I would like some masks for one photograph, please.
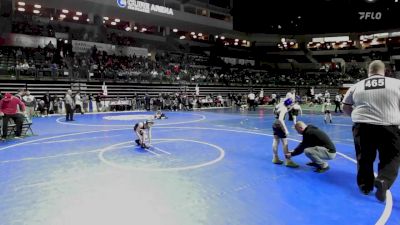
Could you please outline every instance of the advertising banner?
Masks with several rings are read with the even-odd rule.
[[[22,34],[16,34],[12,33],[8,35],[8,36],[5,40],[5,45],[8,46],[27,47],[32,48],[36,48],[39,46],[42,48],[46,47],[50,42],[51,42],[55,49],[57,46],[57,42],[56,38],[38,36],[34,36]]]

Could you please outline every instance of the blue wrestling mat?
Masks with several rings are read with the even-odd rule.
[[[324,124],[322,115],[300,115],[299,120],[315,125],[327,132],[335,143],[338,151],[336,159],[329,161],[331,169],[325,173],[319,174],[305,164],[309,161],[303,154],[292,159],[301,166],[295,169],[272,163],[272,125],[273,118],[271,110],[261,109],[255,112],[242,112],[231,109],[220,109],[191,112],[166,112],[168,120],[156,120],[152,130],[153,146],[147,150],[139,149],[134,142],[133,126],[136,122],[145,120],[155,114],[148,112],[128,112],[86,115],[75,115],[75,122],[65,122],[65,117],[35,118],[33,128],[37,136],[0,143],[0,225],[172,225],[290,225],[295,224],[318,225],[366,225],[381,224],[400,225],[400,191],[399,178],[392,188],[386,203],[379,203],[373,194],[366,196],[360,193],[356,184],[356,167],[350,118],[334,115],[333,124]],[[287,122],[290,132],[290,149],[295,148],[301,138],[292,127],[292,122]],[[284,153],[280,147],[281,160]]]

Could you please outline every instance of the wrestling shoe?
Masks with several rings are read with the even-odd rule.
[[[306,164],[307,166],[318,167],[320,166],[316,163],[314,162],[310,162]]]
[[[324,168],[320,167],[318,167],[318,168],[314,170],[314,172],[321,173],[323,173],[329,170],[331,168],[328,166]]]
[[[287,167],[294,168],[298,168],[299,166],[299,165],[290,160],[288,160],[287,162],[286,160],[285,166]]]
[[[140,140],[139,139],[135,140],[135,141],[137,145],[141,145],[140,142]]]
[[[273,158],[272,163],[280,165],[283,164],[283,161],[278,158]]]

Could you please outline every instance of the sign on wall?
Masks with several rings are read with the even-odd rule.
[[[113,54],[112,47],[112,45],[108,44],[99,43],[82,41],[72,40],[72,47],[73,52],[81,53],[85,53],[91,50],[93,46],[96,46],[97,50],[100,51],[104,51],[108,53],[109,54]]]
[[[130,10],[137,11],[145,13],[153,13],[153,12],[170,15],[174,15],[173,9],[168,7],[162,6],[141,1],[133,0],[117,0],[117,2],[118,6],[122,8],[126,8]]]
[[[5,40],[5,45],[12,46],[35,48],[39,46],[42,48],[46,47],[50,42],[51,42],[55,49],[57,46],[57,40],[54,38],[47,37],[35,36],[20,34],[16,34],[12,33],[8,35],[8,36]]]
[[[138,57],[148,57],[148,49],[144,48],[135,47],[117,46],[109,44],[81,41],[73,40],[72,43],[72,48],[73,52],[80,53],[85,53],[89,51],[94,47],[92,46],[96,46],[97,50],[100,51],[104,51],[108,53],[109,54],[121,55],[130,56],[134,55]]]
[[[382,13],[380,12],[358,12],[360,17],[359,16],[360,20],[380,20],[382,17]]]

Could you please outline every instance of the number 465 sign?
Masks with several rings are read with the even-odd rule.
[[[365,90],[377,89],[381,89],[385,88],[385,79],[383,78],[375,78],[371,79],[365,80]]]

